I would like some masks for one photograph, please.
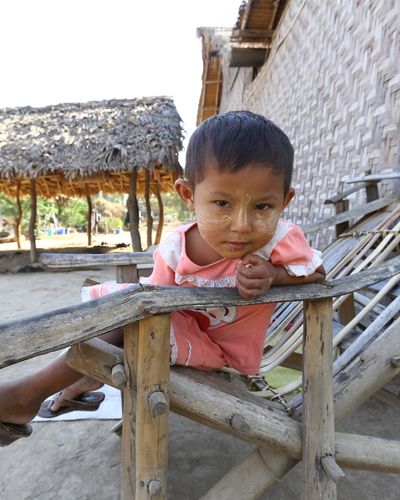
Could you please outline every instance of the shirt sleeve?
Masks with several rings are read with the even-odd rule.
[[[154,261],[154,267],[152,273],[149,277],[145,278],[145,277],[140,278],[140,283],[144,284],[163,285],[176,285],[175,278],[175,273],[172,268],[168,266],[168,265],[162,256],[160,250],[156,249],[153,255]]]
[[[304,236],[303,232],[298,226],[294,225],[289,232],[280,240],[276,244],[271,253],[270,259],[272,264],[283,266],[290,276],[308,276],[314,273],[317,268],[322,264],[321,252],[310,247]]]

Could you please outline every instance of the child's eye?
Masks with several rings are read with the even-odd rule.
[[[225,200],[217,200],[216,199],[215,204],[218,206],[222,208],[227,207],[229,204],[229,202]]]
[[[266,210],[270,208],[270,205],[267,203],[259,203],[261,204],[257,204],[256,207],[257,210]]]

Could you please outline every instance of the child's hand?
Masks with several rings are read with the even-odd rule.
[[[240,294],[243,298],[248,299],[262,295],[267,290],[268,290],[274,281],[277,275],[277,271],[276,267],[268,261],[258,256],[252,254],[248,254],[242,259],[238,267],[237,274],[237,287]]]

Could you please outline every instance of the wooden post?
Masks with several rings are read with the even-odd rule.
[[[145,201],[146,209],[147,231],[147,247],[150,247],[152,244],[153,218],[151,213],[150,194],[150,170],[145,168]]]
[[[88,185],[86,185],[86,197],[88,209],[87,212],[87,234],[88,246],[92,246],[92,202],[90,194]]]
[[[136,477],[135,451],[136,449],[135,437],[136,423],[136,393],[137,389],[136,382],[137,358],[138,352],[139,323],[124,326],[124,366],[127,379],[125,388],[123,392],[123,421],[122,432],[121,455],[121,500],[130,500],[135,499]]]
[[[160,191],[160,187],[158,182],[155,182],[153,190],[155,195],[157,199],[159,212],[159,217],[156,234],[155,239],[155,245],[158,245],[160,243],[164,224],[164,207],[163,202]]]
[[[139,212],[137,200],[136,196],[137,176],[137,170],[135,167],[130,174],[130,179],[129,192],[127,204],[129,219],[129,228],[131,236],[132,245],[133,251],[138,252],[142,251],[141,239],[139,229]]]
[[[338,307],[338,311],[339,321],[344,325],[348,324],[355,316],[354,294],[349,294],[342,304]],[[349,210],[349,199],[342,199],[334,202],[335,213],[338,214]],[[349,221],[345,221],[336,225],[335,228],[336,238],[338,238],[340,234],[344,233],[350,226]]]
[[[131,265],[116,265],[116,279],[117,283],[138,283],[139,279],[137,265],[133,264]]]
[[[304,320],[305,324],[304,343],[303,398],[304,409],[303,418],[303,459],[305,479],[305,488],[304,499],[309,500],[333,500],[337,499],[336,482],[326,471],[333,460],[325,467],[321,460],[325,457],[334,457],[335,448],[334,441],[334,419],[332,365],[333,361],[332,352],[332,299],[323,299],[315,302],[304,301]],[[333,471],[333,466],[328,469]]]
[[[150,317],[139,322],[139,331],[136,380],[137,381],[136,436],[136,500],[149,500],[154,497],[161,500],[166,499],[167,491],[166,483],[167,461],[167,444],[168,409],[169,357],[169,339],[170,322],[169,315],[160,315]]]
[[[169,362],[169,335],[170,324],[169,315],[161,315],[148,318],[124,328],[124,364],[127,381],[123,394],[124,407],[123,416],[121,476],[122,485],[121,500],[140,500],[155,497],[161,500],[166,499],[167,446]]]
[[[30,259],[32,263],[37,262],[38,258],[36,246],[36,238],[35,233],[37,214],[37,203],[36,186],[35,179],[32,178],[30,183],[31,205],[31,211],[29,225],[30,252]]]
[[[17,248],[20,249],[21,247],[21,234],[22,212],[22,207],[20,197],[20,192],[21,182],[19,179],[17,182],[16,202],[17,206],[16,229]]]

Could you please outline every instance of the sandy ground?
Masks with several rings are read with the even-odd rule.
[[[19,441],[8,447],[0,449],[0,500],[42,499],[81,500],[85,499],[112,500],[120,498],[120,438],[110,431],[114,421],[87,421],[35,423],[33,437]],[[169,477],[169,491],[168,498],[176,500],[194,500],[199,498],[230,468],[247,456],[254,447],[173,414],[170,417]],[[3,322],[28,316],[79,302],[79,291],[82,281],[88,277],[99,280],[112,279],[113,273],[112,268],[69,272],[32,272],[0,274],[0,316]],[[339,485],[337,498],[346,500],[371,499],[399,500],[400,496],[400,475],[375,473],[346,470],[346,477]],[[372,435],[398,440],[400,433],[400,421],[395,410],[373,398],[357,412],[341,424],[338,430]],[[298,500],[302,497],[302,482],[301,463],[279,482],[261,499]],[[0,381],[28,374],[54,357],[54,353],[0,370]],[[115,238],[107,243],[111,247],[115,242]]]

